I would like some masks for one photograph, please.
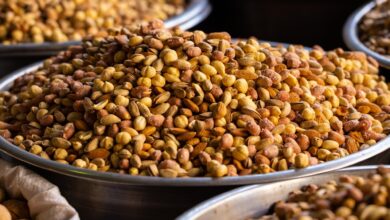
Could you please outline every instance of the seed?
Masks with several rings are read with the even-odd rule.
[[[170,169],[160,169],[159,172],[162,177],[170,178],[174,178],[178,176],[178,172],[176,170]]]
[[[165,63],[168,64],[169,64],[177,60],[178,58],[176,51],[172,50],[168,50],[165,54],[163,58]]]
[[[266,146],[263,150],[263,153],[267,158],[272,159],[278,156],[279,152],[279,150],[277,146],[275,145],[268,145],[270,146]]]
[[[151,83],[154,86],[159,87],[163,87],[166,83],[166,79],[162,76],[158,74],[152,78]]]
[[[54,153],[54,156],[53,156],[55,160],[63,160],[68,156],[68,152],[64,149],[61,148],[57,149],[56,149]]]
[[[306,154],[302,153],[299,153],[295,158],[295,166],[298,168],[304,168],[308,166],[309,164],[309,158]]]
[[[41,153],[42,151],[42,147],[38,145],[33,145],[30,150],[30,152],[37,155]]]
[[[38,96],[38,95],[42,94],[43,91],[42,88],[36,85],[32,85],[29,89],[29,91],[30,95],[34,96]]]
[[[306,108],[304,109],[303,109],[302,113],[302,117],[306,120],[313,120],[315,117],[315,111],[311,108]]]
[[[105,159],[109,156],[110,152],[106,149],[102,148],[97,148],[93,150],[92,150],[87,153],[87,157],[90,159],[102,158]]]
[[[227,133],[228,134],[224,134],[221,139],[221,142],[220,147],[223,149],[227,149],[232,147],[233,145],[233,136],[231,134]]]
[[[322,144],[322,148],[323,148],[327,150],[335,150],[339,148],[339,143],[333,140],[325,140]]]
[[[284,133],[287,134],[295,134],[296,132],[296,127],[292,124],[288,124],[285,126]]]
[[[108,125],[115,124],[121,122],[121,119],[115,115],[111,114],[109,114],[104,116],[100,119],[100,123],[103,125]]]
[[[165,118],[164,116],[160,115],[151,115],[148,119],[148,123],[152,125],[152,126],[159,127],[163,125]]]
[[[217,70],[212,66],[209,64],[205,64],[201,66],[200,69],[202,72],[209,76],[212,76],[217,74]]]
[[[224,86],[229,87],[233,86],[235,84],[236,80],[236,76],[234,75],[226,75],[222,78],[222,82]]]
[[[206,74],[203,74],[205,73],[199,71],[195,71],[193,75],[194,79],[199,82],[203,82],[207,80],[207,78]]]
[[[207,167],[208,172],[214,177],[222,177],[226,175],[228,171],[226,166],[221,164],[218,161],[214,160],[210,160],[212,161],[208,162]]]
[[[71,143],[67,140],[63,138],[57,137],[55,137],[51,139],[51,142],[52,146],[57,147],[55,148],[59,148],[68,149],[71,145]]]
[[[116,141],[118,144],[125,145],[127,144],[131,141],[131,137],[129,133],[125,132],[119,132],[116,136]]]
[[[84,160],[80,159],[76,159],[73,163],[72,165],[80,168],[86,168],[87,166],[87,164]]]
[[[175,126],[179,128],[186,128],[188,124],[188,120],[186,116],[184,115],[180,115],[176,117],[175,116],[174,122]]]
[[[118,95],[115,100],[115,104],[119,106],[122,106],[127,107],[129,104],[129,99],[121,95]]]
[[[237,161],[242,161],[248,158],[249,154],[248,147],[244,145],[241,145],[237,147],[233,150],[232,154],[234,159],[239,160]]]
[[[188,56],[192,57],[196,57],[200,56],[202,52],[200,48],[198,47],[189,47],[186,52]]]
[[[339,82],[339,80],[336,76],[332,75],[327,75],[326,82],[331,85],[337,85]]]
[[[244,79],[239,79],[235,81],[234,84],[235,88],[240,92],[242,93],[246,93],[248,90],[248,84],[246,80]]]
[[[137,155],[132,155],[130,159],[130,162],[133,167],[137,168],[141,168],[141,164],[142,165],[140,157]]]
[[[85,152],[90,152],[96,149],[98,146],[99,141],[98,138],[93,138],[86,146],[84,149]]]
[[[138,131],[144,130],[146,126],[147,123],[145,118],[143,116],[139,116],[135,118],[133,124],[134,129]]]
[[[227,113],[227,109],[224,103],[220,102],[219,102],[215,108],[213,112],[213,117],[217,119],[223,118],[226,114]]]
[[[186,164],[189,160],[189,158],[190,154],[188,149],[182,148],[181,150],[180,148],[177,154],[177,157],[180,164]]]
[[[283,170],[287,170],[288,168],[287,160],[285,159],[283,159],[279,161],[278,164],[278,170],[283,171]]]

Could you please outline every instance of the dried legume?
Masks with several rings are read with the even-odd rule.
[[[301,168],[340,158],[369,147],[384,138],[390,131],[390,91],[382,76],[378,75],[378,63],[361,52],[349,52],[338,49],[327,52],[316,46],[311,52],[299,46],[275,47],[252,38],[246,41],[232,42],[229,34],[224,32],[206,34],[201,31],[187,32],[179,29],[165,30],[161,21],[154,21],[133,30],[112,30],[109,36],[102,38],[86,39],[81,46],[74,46],[52,58],[46,60],[40,69],[16,79],[10,90],[0,93],[0,132],[2,136],[19,147],[36,155],[63,163],[94,170],[162,177],[211,176],[216,177],[255,174],[261,174],[288,169]]]
[[[269,214],[255,219],[264,220],[293,219],[342,219],[355,220],[374,219],[372,220],[387,219],[390,217],[390,211],[388,207],[389,202],[388,198],[390,183],[390,170],[383,167],[379,167],[376,173],[372,173],[366,176],[358,176],[346,175],[339,177],[338,181],[332,180],[327,183],[319,185],[313,184],[307,185],[298,190],[290,192],[286,200],[276,202],[271,208]]]
[[[359,32],[360,38],[367,47],[372,50],[380,54],[382,54],[388,57],[390,56],[390,0],[378,0],[374,2],[376,2],[376,6],[363,17],[360,23],[359,28]]]

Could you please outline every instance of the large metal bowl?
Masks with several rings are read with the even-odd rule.
[[[309,177],[274,183],[262,185],[254,185],[245,187],[241,187],[231,191],[222,194],[204,202],[187,211],[175,220],[200,220],[223,219],[230,219],[243,220],[261,216],[267,214],[270,208],[275,202],[286,199],[288,196],[289,192],[299,189],[303,186],[310,184],[321,184],[331,180],[338,180],[338,177],[346,174],[351,175],[366,176],[367,174],[375,172],[376,166],[360,166],[356,167],[351,167],[338,171]]]
[[[362,51],[376,59],[384,68],[390,69],[390,58],[384,56],[370,49],[363,44],[360,40],[358,35],[359,27],[360,20],[364,17],[365,14],[375,7],[375,1],[371,1],[358,9],[350,16],[344,26],[343,31],[343,38],[345,43],[351,50],[355,50]]]
[[[385,139],[366,149],[339,159],[301,169],[283,171],[267,174],[261,174],[236,177],[228,177],[215,179],[208,177],[184,178],[178,178],[174,179],[150,177],[137,177],[106,172],[104,173],[83,169],[68,165],[61,164],[53,161],[42,159],[41,157],[34,155],[11,144],[4,139],[0,137],[0,149],[9,155],[33,165],[39,166],[40,168],[52,170],[65,175],[87,179],[135,185],[175,186],[208,186],[231,185],[236,185],[271,182],[312,175],[325,172],[349,166],[365,160],[385,151],[390,148],[390,137],[386,137]],[[14,80],[20,76],[38,69],[42,63],[37,63],[18,71],[3,78],[0,83],[0,90],[3,91],[9,89]]]
[[[13,56],[11,57],[43,56],[48,56],[56,54],[57,52],[65,49],[71,45],[80,44],[80,41],[66,41],[68,42],[57,43],[47,42],[38,44],[32,43],[24,43],[12,45],[0,45],[0,57],[6,57]],[[165,21],[165,26],[169,28],[173,27],[178,26],[185,30],[189,29],[197,25],[207,17],[211,11],[211,6],[207,0],[187,0],[188,3],[185,9],[181,14],[174,16],[170,18]]]
[[[381,153],[390,148],[390,136],[369,148],[340,159],[301,169],[283,171],[267,174],[263,174],[235,177],[228,177],[215,179],[207,177],[169,179],[156,177],[140,177],[110,173],[98,172],[62,164],[36,156],[15,146],[0,137],[0,153],[9,160],[15,160],[28,165],[60,187],[64,195],[68,200],[78,211],[83,219],[108,217],[118,219],[125,219],[131,217],[139,219],[148,219],[156,217],[172,218],[197,203],[236,186],[249,184],[274,182],[317,174],[349,166],[365,160]],[[16,78],[37,69],[42,63],[38,63],[31,66],[24,68],[9,75],[0,81],[0,90],[7,90]]]

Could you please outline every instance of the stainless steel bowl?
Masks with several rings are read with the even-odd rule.
[[[286,199],[289,193],[294,190],[299,189],[303,186],[310,184],[320,184],[332,180],[338,180],[338,177],[345,174],[363,176],[375,172],[376,166],[360,166],[356,167],[351,167],[339,171],[313,176],[275,183],[260,185],[254,185],[245,187],[241,187],[231,191],[222,194],[204,202],[187,211],[175,220],[200,220],[223,219],[229,219],[242,220],[261,216],[267,214],[270,208],[275,202]]]
[[[360,40],[358,34],[359,28],[358,30],[359,21],[363,18],[365,14],[375,7],[375,1],[371,1],[358,9],[350,16],[344,26],[343,31],[343,37],[344,41],[348,47],[352,50],[356,50],[365,52],[365,53],[374,58],[385,68],[390,69],[390,58],[384,56],[366,47]]]
[[[228,177],[216,179],[205,177],[172,179],[155,177],[138,177],[113,173],[105,173],[88,170],[58,163],[54,161],[44,159],[23,150],[0,138],[0,151],[2,155],[10,160],[15,160],[24,164],[28,164],[39,173],[60,187],[64,195],[68,200],[78,211],[82,218],[95,218],[110,217],[118,219],[132,217],[142,219],[158,217],[172,218],[197,203],[212,196],[237,186],[249,184],[273,182],[307,176],[334,170],[352,165],[379,154],[390,148],[390,136],[371,147],[343,158],[302,169],[282,171],[268,174],[261,174],[238,177]],[[0,90],[7,90],[16,78],[37,69],[42,63],[38,63],[15,72],[0,80]]]
[[[57,43],[47,42],[39,44],[30,43],[26,43],[11,45],[0,45],[0,57],[19,57],[48,56],[56,54],[57,52],[65,49],[71,45],[80,44],[80,41],[67,41],[69,42]],[[187,0],[188,4],[185,9],[182,13],[176,16],[170,18],[165,21],[165,26],[169,28],[173,27],[178,26],[185,30],[189,29],[197,25],[207,17],[211,11],[211,6],[207,0]]]

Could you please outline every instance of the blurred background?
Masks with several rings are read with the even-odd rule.
[[[232,37],[243,38],[254,36],[262,40],[267,40],[299,44],[307,46],[320,45],[325,49],[332,49],[338,47],[346,48],[342,39],[342,28],[349,15],[359,7],[369,1],[357,0],[329,0],[325,1],[315,0],[211,0],[213,7],[213,11],[209,17],[202,23],[194,28],[203,30],[207,32],[218,31],[227,31],[232,34]]]

